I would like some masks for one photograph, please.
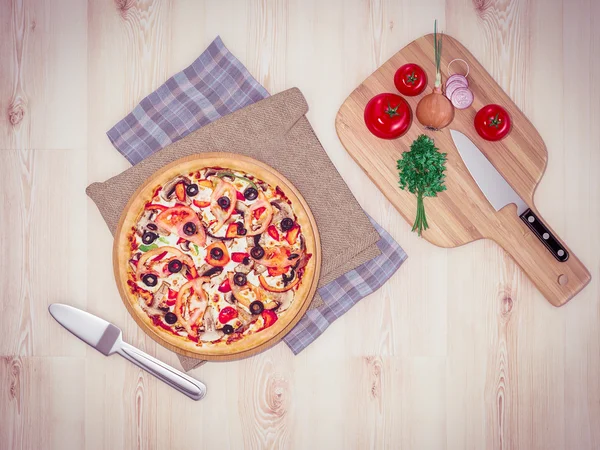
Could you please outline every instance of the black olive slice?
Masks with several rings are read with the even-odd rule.
[[[230,207],[231,203],[231,202],[229,198],[225,196],[221,196],[217,201],[217,204],[223,209],[227,209]]]
[[[227,335],[231,334],[235,331],[234,330],[233,326],[227,324],[223,326],[222,331]]]
[[[246,284],[247,280],[247,278],[245,274],[241,273],[236,273],[233,278],[235,285],[239,286],[243,286]]]
[[[175,260],[170,261],[168,265],[168,270],[172,273],[177,273],[181,271],[183,265],[181,261],[177,259],[173,259]]]
[[[251,313],[254,314],[259,314],[263,312],[264,310],[264,306],[262,302],[260,301],[255,301],[251,303],[249,308]]]
[[[190,197],[196,196],[199,192],[199,188],[197,184],[189,184],[188,186],[187,184],[186,191],[187,195],[192,196]]]
[[[244,197],[248,200],[255,200],[258,196],[258,192],[255,188],[251,187],[248,187],[244,192]]]
[[[255,259],[262,259],[265,253],[263,248],[259,246],[258,246],[251,248],[250,255]]]
[[[143,235],[142,238],[142,242],[147,245],[148,245],[155,241],[158,237],[159,236],[155,233],[150,231],[146,231]]]
[[[152,287],[157,285],[158,279],[156,275],[154,274],[148,273],[144,275],[143,274],[142,280],[147,286]]]
[[[210,252],[210,256],[217,261],[222,259],[224,255],[224,253],[222,249],[217,247],[213,247]]]
[[[291,229],[294,225],[294,221],[290,218],[285,218],[281,221],[280,226],[282,230],[283,231],[287,231]]]
[[[169,312],[165,314],[164,318],[166,323],[170,325],[172,325],[176,323],[177,321],[177,317],[174,313],[170,312]]]
[[[188,222],[184,224],[183,229],[184,234],[188,235],[186,236],[191,236],[197,233],[197,226],[192,222]]]

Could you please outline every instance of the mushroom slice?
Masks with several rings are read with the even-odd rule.
[[[248,206],[242,202],[241,201],[237,201],[236,204],[235,209],[238,211],[242,212],[242,214],[245,214],[248,210]]]
[[[277,301],[271,299],[267,302],[263,302],[265,311],[266,310],[274,310],[280,306],[280,303]]]
[[[267,267],[257,262],[255,262],[254,266],[254,270],[257,274],[261,274],[265,272],[267,269]]]
[[[213,342],[218,340],[225,334],[221,331],[217,331],[213,314],[213,306],[208,306],[205,312],[203,321],[204,325],[204,331],[198,335],[199,340],[203,342]]]
[[[224,295],[224,298],[226,302],[232,305],[234,305],[236,304],[236,300],[234,295],[231,292]]]
[[[169,285],[164,280],[158,290],[154,293],[154,297],[152,305],[153,308],[159,308],[160,304],[164,301],[168,293]]]
[[[163,229],[162,231],[154,222],[154,218],[157,216],[157,211],[151,210],[145,210],[143,214],[138,221],[136,228],[136,232],[139,236],[143,236],[146,231],[151,231],[160,234],[165,234]]]
[[[281,313],[285,311],[290,307],[292,303],[294,298],[294,293],[290,290],[280,293],[277,294],[277,299],[280,303],[278,307],[275,311],[277,313]]]
[[[189,178],[179,175],[164,185],[163,189],[161,191],[160,195],[163,200],[170,201],[175,194],[175,188],[178,183],[182,182],[186,185],[190,184]]]
[[[184,239],[179,245],[179,248],[183,251],[188,252],[186,251],[190,251],[190,241]]]
[[[238,273],[242,273],[247,275],[252,269],[254,265],[254,261],[252,259],[248,258],[248,264],[244,264],[243,262],[239,264],[234,268],[234,272]]]
[[[285,200],[277,199],[270,202],[274,209],[274,214],[272,222],[276,224],[280,223],[283,219],[288,218],[294,219],[293,211],[291,207]]]
[[[243,324],[243,326],[246,326],[256,320],[254,317],[243,309],[242,308],[238,308],[238,316]]]
[[[221,274],[223,270],[222,267],[214,267],[206,263],[205,263],[198,269],[198,273],[202,276],[204,277],[208,277],[212,278]]]

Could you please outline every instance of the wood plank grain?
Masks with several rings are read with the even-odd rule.
[[[0,148],[82,148],[86,145],[87,135],[85,116],[86,112],[87,68],[86,3],[67,0],[13,0],[0,3],[0,14],[3,38],[0,42],[0,108],[4,119],[0,121]]]
[[[0,355],[42,356],[53,355],[83,355],[83,346],[63,333],[56,334],[59,329],[53,321],[49,321],[48,305],[54,302],[68,302],[76,306],[85,308],[86,268],[80,263],[86,260],[85,233],[86,217],[85,208],[72,208],[73,204],[84,204],[86,177],[85,173],[86,157],[83,152],[75,150],[2,150],[0,154],[0,165],[3,169],[3,174],[0,178],[0,206],[2,227],[0,225],[0,271],[5,278],[3,300],[6,304],[0,319],[0,326],[6,333],[5,338],[0,341]]]
[[[288,11],[288,0],[252,0],[248,8],[247,15],[248,21],[247,32],[250,37],[247,41],[247,52],[246,61],[248,69],[252,72],[257,80],[271,93],[279,92],[285,89],[285,77],[287,33]]]
[[[565,229],[579,239],[580,245],[594,261],[592,272],[600,274],[600,262],[596,256],[600,243],[597,233],[600,216],[600,181],[597,175],[600,159],[598,149],[600,142],[600,133],[597,124],[600,119],[600,91],[594,78],[594,73],[600,70],[600,64],[596,56],[600,49],[599,15],[600,9],[598,2],[576,1],[563,10],[562,20],[564,89],[562,93],[564,138],[556,171],[561,173],[562,182],[557,188],[562,190],[567,217],[564,221]],[[571,308],[566,311],[565,380],[565,442],[579,442],[580,448],[600,448],[600,378],[592,374],[600,372],[600,296],[598,292],[598,276],[593,283],[595,290],[585,294],[583,308]],[[572,76],[574,64],[580,69],[582,76],[572,85],[567,81]]]
[[[84,409],[85,376],[84,359],[79,357],[62,357],[40,358],[1,356],[0,361],[0,412],[2,423],[0,427],[0,444],[2,448],[14,450],[29,449],[39,449],[74,450],[84,448],[85,442],[84,424],[85,420]]]

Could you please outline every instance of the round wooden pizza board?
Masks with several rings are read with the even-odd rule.
[[[126,307],[133,318],[146,334],[163,346],[182,355],[205,360],[222,361],[239,359],[256,354],[276,344],[293,328],[305,313],[315,293],[319,278],[321,263],[321,254],[320,239],[316,222],[305,200],[295,187],[282,175],[267,165],[252,158],[232,153],[205,153],[190,156],[175,161],[159,170],[142,184],[131,197],[121,216],[115,235],[113,250],[113,264],[115,278],[119,292]],[[180,174],[186,175],[206,167],[216,167],[244,171],[253,175],[273,186],[279,186],[290,200],[305,238],[307,251],[313,255],[306,266],[302,282],[296,292],[294,302],[270,328],[246,337],[229,345],[199,346],[194,342],[154,326],[151,320],[138,304],[138,300],[129,290],[127,283],[129,270],[128,237],[129,232],[136,223],[147,201],[151,199],[153,189]]]

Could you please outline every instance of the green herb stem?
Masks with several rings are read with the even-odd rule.
[[[426,217],[423,194],[419,193],[417,196],[417,210],[416,217],[415,221],[413,225],[412,232],[417,231],[418,235],[421,236],[423,230],[427,230],[429,228]]]
[[[436,67],[436,74],[435,87],[437,88],[441,87],[441,61],[443,33],[438,36],[437,29],[437,20],[435,20],[434,25],[434,51]]]

